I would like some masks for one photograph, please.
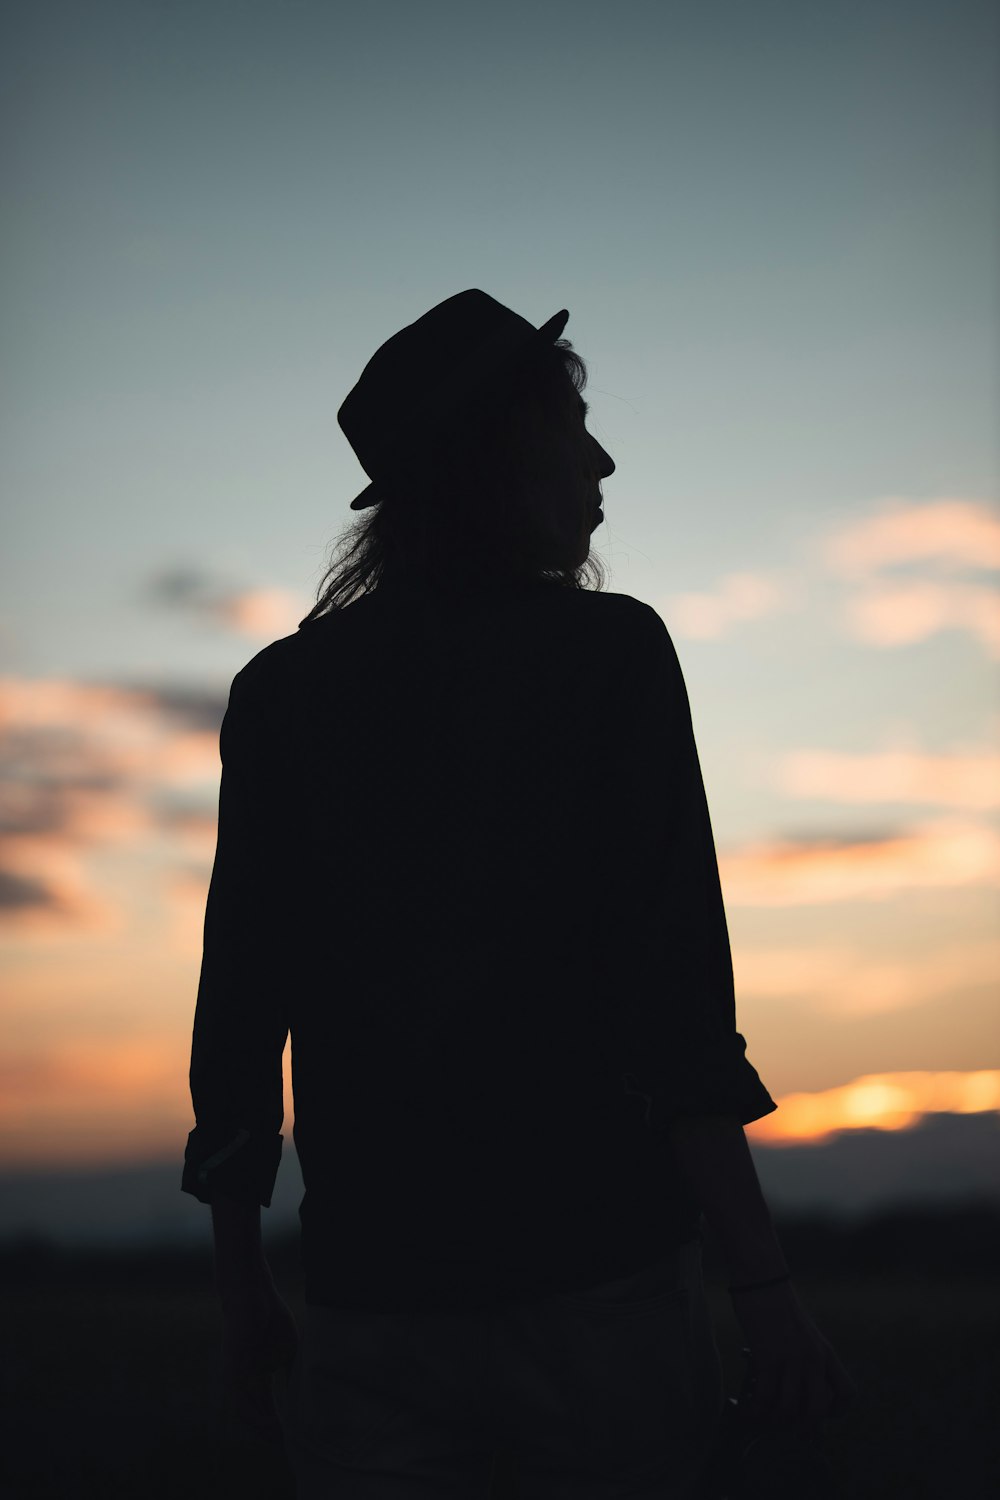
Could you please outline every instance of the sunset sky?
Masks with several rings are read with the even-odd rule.
[[[844,0],[840,3],[511,0],[510,4],[224,0],[42,0],[5,9],[0,69],[4,105],[3,482],[6,521],[0,616],[3,1013],[0,1166],[178,1160],[192,1125],[187,1069],[217,807],[219,726],[233,675],[306,613],[364,475],[336,423],[336,410],[378,344],[447,296],[478,286],[537,324],[568,307],[566,335],[589,364],[590,428],[616,461],[595,541],[613,590],[649,602],[669,627],[687,680],[730,923],[740,1031],[779,1111],[747,1132],[760,1141],[814,1139],[854,1125],[904,1129],[927,1110],[1000,1111],[1000,605],[997,23],[987,0]],[[621,787],[595,786],[594,811],[612,816]],[[287,1053],[286,1152],[293,1118]]]

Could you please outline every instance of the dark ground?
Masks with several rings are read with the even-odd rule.
[[[293,1499],[294,1489],[278,1456],[240,1446],[219,1429],[217,1386],[219,1317],[213,1289],[210,1245],[191,1254],[72,1254],[35,1242],[0,1246],[0,1395],[3,1407],[0,1480],[1,1500],[110,1500]],[[862,1390],[859,1408],[826,1427],[825,1446],[838,1498],[857,1500],[997,1500],[1000,1484],[1000,1206],[973,1203],[951,1211],[897,1210],[848,1228],[832,1220],[780,1221],[776,1224],[803,1301]],[[728,1392],[738,1394],[742,1372],[741,1337],[724,1288],[724,1275],[710,1242],[706,1244],[706,1272]],[[294,1240],[268,1243],[268,1256],[283,1295],[298,1315],[302,1302]],[[489,1500],[515,1500],[517,1476],[508,1468],[495,1479]]]

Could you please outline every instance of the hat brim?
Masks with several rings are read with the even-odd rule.
[[[350,502],[350,509],[355,510],[367,508],[379,502],[382,497],[377,492],[377,486],[373,481]]]
[[[524,347],[529,347],[536,342],[554,342],[561,336],[570,315],[568,310],[562,309],[554,315],[536,330],[531,337],[526,338]],[[373,481],[362,490],[350,503],[349,508],[356,511],[379,504],[383,497],[377,482]]]
[[[563,309],[551,318],[537,330],[538,340],[547,340],[553,342],[561,336],[569,317],[569,310]]]

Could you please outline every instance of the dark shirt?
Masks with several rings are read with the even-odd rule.
[[[291,1030],[295,1144],[306,1191],[299,1211],[306,1301],[375,1310],[458,1309],[583,1287],[637,1271],[699,1233],[700,1213],[664,1139],[667,1124],[681,1114],[733,1114],[745,1125],[777,1108],[748,1059],[736,1023],[730,947],[713,837],[682,672],[668,630],[653,608],[625,594],[580,591],[542,581],[445,598],[405,583],[385,586],[265,647],[234,678],[220,736],[222,768],[217,849],[207,902],[189,1081],[197,1125],[188,1138],[181,1189],[210,1204],[217,1195],[269,1206],[282,1148],[282,1051]]]

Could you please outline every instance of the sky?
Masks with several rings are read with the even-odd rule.
[[[928,1111],[1000,1111],[1000,604],[997,14],[981,0],[716,3],[389,3],[38,0],[4,7],[0,61],[6,247],[0,277],[4,547],[0,578],[2,1088],[0,1166],[180,1161],[192,1120],[186,1075],[217,815],[219,726],[233,675],[307,613],[365,475],[336,423],[336,410],[378,344],[449,295],[478,286],[537,325],[568,307],[566,335],[588,363],[589,426],[616,462],[594,543],[613,590],[649,602],[668,626],[685,674],[716,840],[732,943],[739,1029],[779,1111],[747,1129],[751,1141],[817,1141],[856,1127],[908,1129]],[[594,810],[611,814],[622,788],[597,785]],[[295,1111],[287,1080],[286,1150]]]

